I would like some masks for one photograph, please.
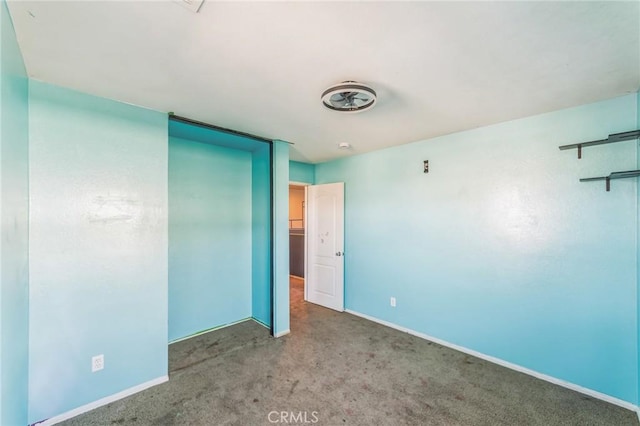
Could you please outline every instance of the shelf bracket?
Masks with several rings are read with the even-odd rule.
[[[559,149],[562,150],[574,149],[577,148],[578,154],[578,159],[582,159],[582,148],[585,147],[605,144],[621,142],[640,138],[640,130],[636,130],[632,131],[624,132],[614,134],[610,134],[606,139],[592,141],[560,146]]]
[[[611,184],[611,180],[616,179],[631,178],[640,176],[640,170],[633,170],[629,171],[625,171],[613,172],[606,176],[586,178],[581,178],[579,182],[585,182],[605,180],[606,187],[606,191],[610,193]]]

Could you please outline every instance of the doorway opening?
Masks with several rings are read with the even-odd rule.
[[[342,312],[344,307],[344,183],[340,182],[320,185],[308,185],[290,182],[289,195],[290,208],[289,217],[290,261],[290,307],[292,311],[299,308],[305,301]]]
[[[306,253],[306,185],[290,183],[289,188],[289,249],[290,301],[292,310],[296,304],[300,304],[306,299],[305,295]]]

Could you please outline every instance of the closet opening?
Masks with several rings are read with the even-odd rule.
[[[169,124],[169,169],[168,175],[169,209],[169,291],[168,298],[169,320],[169,344],[216,329],[247,320],[253,320],[268,328],[273,336],[273,197],[272,170],[273,144],[270,140],[209,125],[170,115]]]

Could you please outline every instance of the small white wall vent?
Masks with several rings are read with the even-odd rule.
[[[175,2],[182,5],[183,6],[195,13],[199,13],[198,12],[204,1],[205,0],[172,0]]]

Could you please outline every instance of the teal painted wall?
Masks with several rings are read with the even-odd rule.
[[[636,237],[638,245],[637,248],[637,276],[638,280],[637,285],[637,310],[636,314],[637,318],[638,338],[637,336],[638,347],[637,351],[638,367],[637,371],[638,373],[638,405],[640,405],[640,180],[637,186],[638,191],[637,198],[637,202],[638,222],[636,230]],[[637,117],[635,129],[640,130],[640,91],[637,92]],[[640,169],[640,139],[637,142],[637,169]]]
[[[169,133],[171,137],[209,145],[213,148],[200,147],[189,151],[195,164],[204,160],[210,150],[216,158],[216,167],[203,167],[201,172],[208,175],[210,180],[215,182],[215,187],[206,187],[212,182],[201,182],[199,200],[208,199],[216,208],[206,217],[207,227],[215,234],[222,225],[224,234],[238,235],[239,240],[220,243],[218,239],[210,239],[211,247],[217,251],[215,258],[227,259],[232,256],[236,261],[226,261],[222,264],[213,262],[208,268],[209,274],[199,280],[201,287],[191,293],[192,298],[205,289],[204,284],[209,278],[222,285],[217,272],[225,271],[226,283],[234,283],[238,276],[241,280],[230,286],[226,286],[222,289],[215,286],[209,290],[208,295],[226,305],[218,312],[204,313],[204,309],[196,316],[207,320],[193,324],[187,335],[248,317],[252,317],[268,327],[271,323],[271,181],[270,144],[240,135],[171,119],[169,123]],[[187,268],[173,270],[173,259],[188,262],[192,252],[191,248],[174,246],[170,241],[170,286],[192,272]],[[181,208],[180,190],[177,186],[175,207],[170,207],[170,223],[184,215]],[[236,218],[242,221],[243,225],[229,228],[226,222],[231,218],[218,214],[227,211],[236,211]],[[179,318],[184,314],[189,315],[189,303],[177,303],[181,310],[172,317]],[[193,161],[185,157],[181,169],[190,173],[188,162]],[[243,158],[241,165],[226,160],[229,158]],[[228,197],[236,197],[227,206],[223,204]],[[175,298],[170,294],[170,307]],[[249,236],[249,247],[245,244]],[[170,206],[174,204],[171,195]],[[183,337],[176,334],[174,338]],[[241,271],[239,275],[233,271]]]
[[[289,208],[289,144],[281,141],[275,141],[273,145],[273,173],[274,209],[274,325],[274,335],[278,336],[289,332],[290,317],[289,294],[289,226],[288,222]]]
[[[311,164],[298,162],[294,161],[289,161],[289,177],[291,182],[314,184],[315,182],[315,165]]]
[[[2,228],[2,238],[0,242],[0,425],[25,425],[27,421],[28,346],[28,189],[28,81],[22,57],[20,53],[6,3],[2,0],[0,4],[0,220]]]
[[[584,149],[582,161],[577,159],[576,151],[560,151],[557,146],[603,138],[609,134],[634,129],[637,123],[638,96],[633,95],[468,131],[316,165],[316,184],[345,181],[345,307],[635,404],[638,400],[638,239],[637,179],[614,180],[611,192],[605,192],[604,182],[579,183],[580,177],[601,176],[616,170],[632,170],[638,165],[637,140]],[[422,173],[423,160],[430,160],[430,173]],[[397,308],[390,308],[389,297],[397,297]]]
[[[167,190],[168,143],[167,118],[164,114],[72,91],[35,81],[30,81],[30,294],[29,423],[34,423],[163,376],[167,374]],[[105,355],[105,369],[96,373],[91,372],[91,357],[99,354]]]
[[[258,147],[252,152],[252,263],[251,271],[252,275],[252,317],[270,327],[271,323],[271,306],[272,302],[271,289],[271,222],[272,218],[271,211],[271,193],[270,146],[261,142]]]
[[[173,341],[204,330],[251,317],[252,239],[252,156],[249,152],[171,137],[169,141],[169,340]]]

